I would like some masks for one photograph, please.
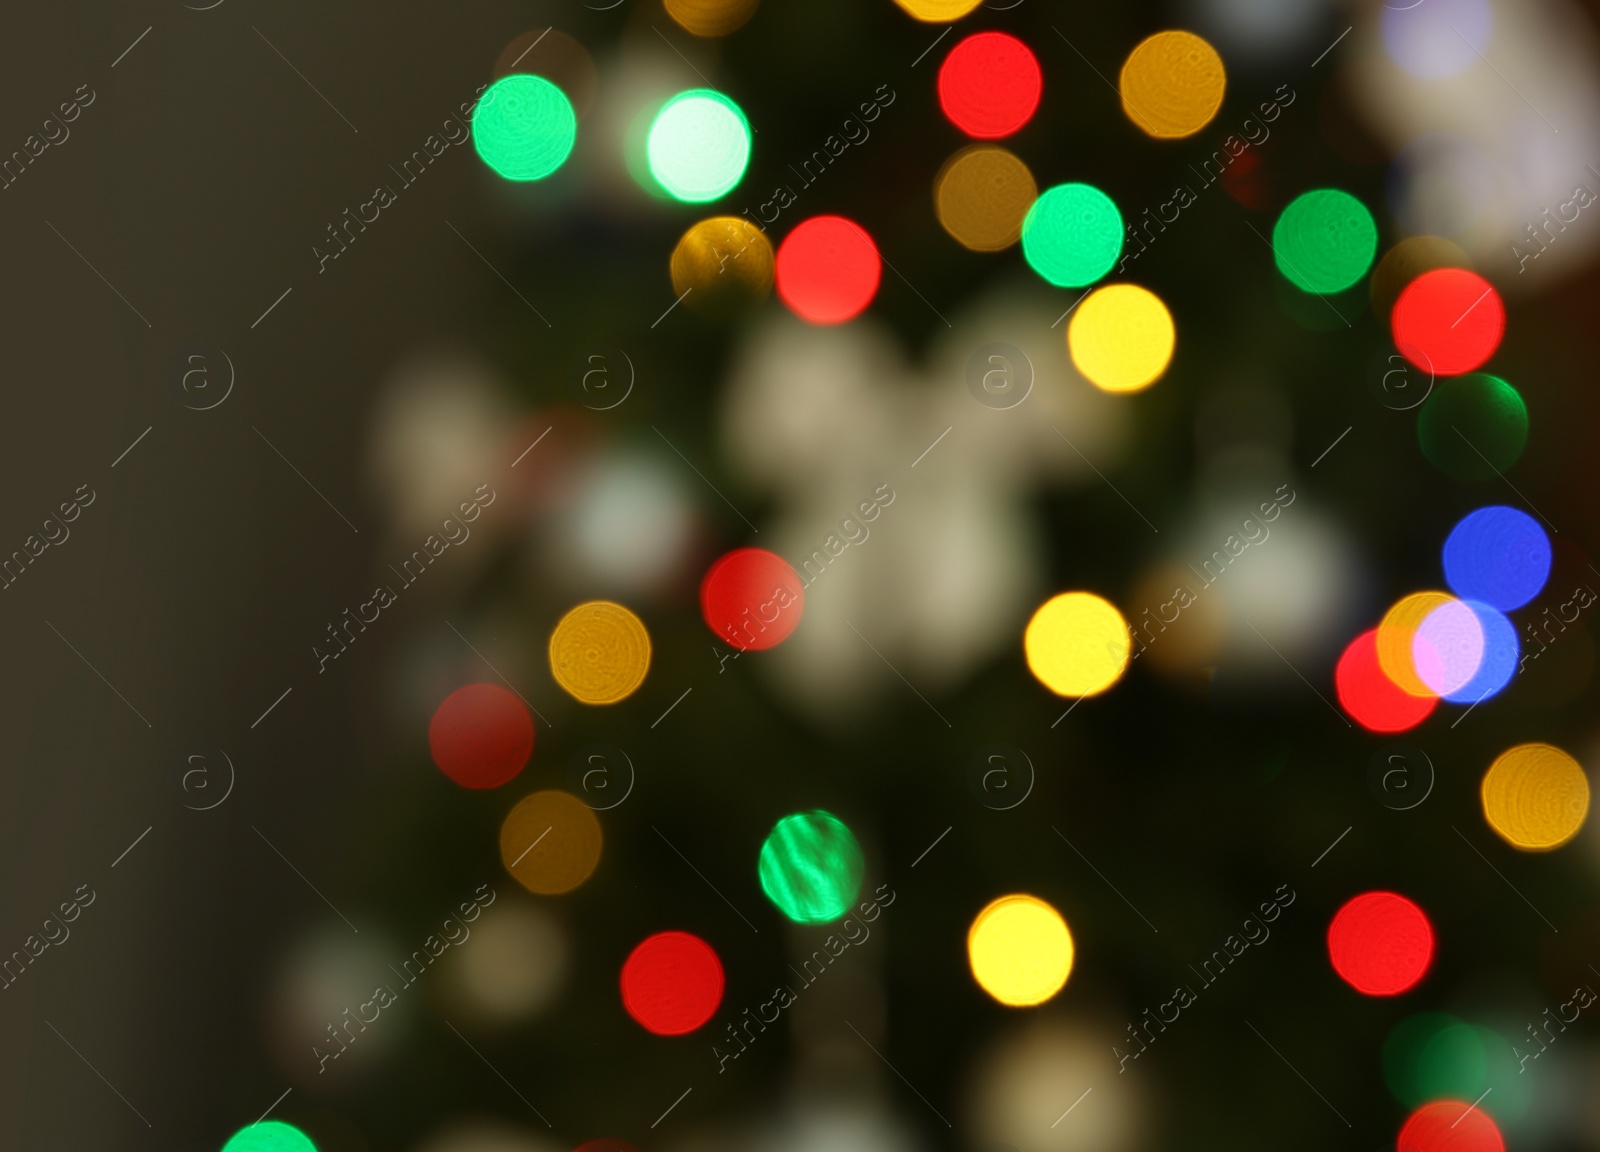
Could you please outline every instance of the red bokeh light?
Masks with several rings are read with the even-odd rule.
[[[713,949],[701,939],[683,931],[667,931],[648,937],[635,948],[624,964],[621,975],[622,1000],[628,1013],[647,1030],[658,1035],[682,1035],[705,1025],[720,1005],[725,981],[722,965]]]
[[[1043,78],[1036,57],[1022,41],[1001,32],[981,32],[965,38],[952,49],[942,64],[937,81],[939,102],[944,113],[957,128],[976,139],[1000,139],[1016,132],[1027,123],[1039,105]]]
[[[1435,708],[1439,698],[1412,696],[1389,679],[1378,662],[1375,630],[1370,630],[1352,641],[1339,660],[1335,672],[1335,688],[1340,703],[1351,718],[1369,731],[1382,732],[1401,732],[1419,725]]]
[[[1490,1117],[1470,1103],[1453,1100],[1439,1100],[1421,1106],[1408,1118],[1397,1137],[1396,1152],[1505,1152],[1505,1143],[1498,1128]]]
[[[1422,909],[1410,900],[1393,892],[1375,891],[1353,897],[1337,912],[1329,926],[1327,940],[1331,962],[1338,975],[1358,991],[1370,996],[1395,996],[1417,985],[1430,967],[1434,950],[1433,929]]]
[[[801,318],[815,324],[836,324],[848,321],[863,312],[875,296],[881,277],[881,259],[873,240],[860,226],[840,216],[817,216],[801,222],[785,237],[776,254],[774,272],[776,290],[785,304]]]
[[[532,754],[535,736],[532,716],[519,698],[499,685],[476,683],[461,687],[449,695],[436,710],[429,725],[429,745],[434,762],[447,777],[465,788],[490,789],[504,784],[519,774]]]
[[[1501,342],[1507,317],[1499,294],[1487,280],[1473,272],[1457,268],[1439,268],[1421,274],[1400,293],[1391,314],[1392,335],[1397,350],[1418,367],[1437,376],[1452,376],[1476,370],[1491,358]]]
[[[804,589],[798,574],[787,561],[771,552],[756,548],[740,548],[723,555],[709,569],[699,590],[703,619],[720,640],[742,651],[769,649],[791,635],[800,620],[804,602]]]

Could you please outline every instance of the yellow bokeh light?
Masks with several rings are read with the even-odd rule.
[[[499,842],[502,861],[510,875],[529,891],[543,895],[563,894],[581,885],[595,870],[602,852],[602,831],[596,815],[585,803],[569,793],[557,790],[537,791],[518,802],[507,815],[500,830]]]
[[[1129,661],[1131,635],[1123,617],[1112,604],[1098,596],[1083,592],[1068,592],[1053,597],[1036,611],[1026,629],[1024,638],[1025,658],[1031,672],[1048,688],[1060,696],[1091,696],[1106,690],[1120,678]]]
[[[1407,595],[1395,603],[1383,617],[1377,629],[1376,644],[1378,662],[1385,675],[1396,685],[1410,695],[1420,697],[1436,697],[1440,695],[1421,679],[1416,669],[1412,643],[1419,627],[1431,612],[1455,598],[1439,591],[1425,591]]]
[[[725,315],[766,298],[773,285],[774,254],[770,242],[761,230],[742,217],[718,216],[697,222],[682,235],[669,260],[674,293],[685,298],[686,306],[711,315]]]
[[[1001,1004],[1020,1007],[1039,1005],[1051,999],[1066,983],[1074,962],[1074,944],[1066,922],[1051,905],[1031,895],[1007,895],[994,900],[976,916],[969,931],[967,945],[970,966],[977,983]]]
[[[1226,89],[1226,72],[1221,58],[1207,41],[1187,31],[1162,31],[1147,38],[1134,48],[1125,62],[1118,81],[1124,111],[1139,128],[1154,138],[1175,139],[1191,136],[1211,121],[1221,106]]]
[[[905,11],[919,21],[944,23],[953,21],[964,17],[978,6],[980,0],[896,0],[897,4]]]
[[[935,211],[942,226],[960,245],[979,252],[1001,251],[1019,241],[1022,223],[1037,197],[1037,185],[1026,163],[1007,150],[991,144],[970,145],[949,157],[934,180]]]
[[[1400,241],[1383,256],[1372,273],[1369,288],[1374,315],[1388,325],[1393,307],[1403,289],[1423,273],[1444,267],[1472,270],[1473,264],[1465,251],[1449,240],[1433,236],[1413,236]]]
[[[1575,836],[1584,823],[1589,805],[1589,786],[1583,768],[1569,754],[1549,744],[1532,743],[1515,746],[1497,757],[1482,780],[1481,797],[1486,819],[1494,831],[1514,847],[1527,851],[1547,851],[1565,844]]]
[[[1099,288],[1078,305],[1068,328],[1067,343],[1074,364],[1087,379],[1104,391],[1116,393],[1142,390],[1160,377],[1171,361],[1175,344],[1175,330],[1170,313],[1160,298],[1140,286],[1122,283]]]
[[[699,37],[719,37],[727,35],[744,25],[756,11],[759,0],[664,0],[664,7],[670,17],[687,31]]]
[[[577,700],[591,704],[611,704],[626,698],[640,686],[648,671],[651,653],[650,638],[641,620],[625,607],[608,601],[593,601],[577,606],[560,619],[550,638],[549,653],[552,672],[558,683]]]

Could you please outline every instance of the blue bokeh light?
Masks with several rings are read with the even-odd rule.
[[[1489,506],[1473,511],[1455,525],[1444,545],[1442,558],[1446,581],[1459,598],[1480,601],[1501,612],[1509,612],[1531,601],[1544,586],[1551,568],[1551,548],[1548,537],[1536,521],[1524,513],[1506,506]]]

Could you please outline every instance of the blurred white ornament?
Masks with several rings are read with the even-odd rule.
[[[369,474],[389,513],[390,524],[396,536],[407,541],[438,531],[443,517],[455,514],[481,483],[492,482],[510,460],[502,456],[511,417],[495,378],[486,366],[463,354],[432,352],[413,355],[396,366],[381,391],[373,417],[369,454]]]
[[[1108,1028],[1035,1018],[1026,1024],[1014,1025],[976,1062],[968,1097],[971,1137],[975,1143],[1004,1143],[1029,1152],[1124,1152],[1140,1145],[1139,1113],[1148,1106],[1140,1097],[1134,1077],[1119,1076],[1116,1059],[1110,1053],[1119,1036]]]
[[[571,502],[556,515],[548,546],[539,553],[558,576],[574,587],[598,594],[634,595],[654,591],[680,573],[686,561],[695,522],[693,508],[684,492],[681,464],[673,469],[656,454],[609,452],[591,458],[575,480]]]
[[[1331,0],[1189,0],[1190,21],[1197,31],[1211,41],[1231,64],[1238,57],[1251,64],[1279,62],[1287,55],[1311,46],[1314,34],[1327,26],[1325,18],[1332,8]]]
[[[400,1047],[413,1009],[401,984],[388,965],[392,957],[404,954],[394,942],[371,932],[355,937],[340,924],[303,935],[284,955],[267,999],[268,1036],[280,1070],[301,1085],[337,1086],[372,1069]],[[395,993],[395,1000],[369,1022],[358,1018],[362,1005],[372,1006],[376,988],[385,987]]]
[[[566,935],[558,923],[542,908],[514,897],[486,909],[475,924],[465,925],[472,932],[444,973],[443,991],[453,1013],[487,1024],[511,1024],[530,1018],[546,1008],[566,981],[569,953]]]
[[[1374,132],[1394,151],[1428,135],[1445,134],[1470,142],[1482,162],[1462,147],[1424,149],[1407,158],[1395,206],[1410,227],[1441,212],[1450,216],[1482,207],[1467,230],[1453,236],[1503,294],[1536,290],[1587,264],[1600,241],[1600,210],[1580,211],[1564,222],[1551,219],[1582,185],[1591,197],[1600,195],[1600,179],[1588,167],[1600,153],[1600,75],[1595,30],[1587,17],[1567,0],[1431,0],[1408,7],[1400,0],[1370,9],[1340,51],[1350,62],[1349,88]],[[1450,185],[1464,176],[1471,188],[1464,201]],[[1529,242],[1530,226],[1544,239]]]
[[[1127,402],[1094,389],[1071,367],[1060,326],[1061,297],[1042,288],[997,292],[972,309],[932,351],[929,378],[919,379],[887,333],[869,321],[822,329],[783,316],[757,328],[734,366],[723,414],[722,440],[731,463],[752,485],[773,494],[777,508],[758,542],[789,560],[807,583],[804,617],[795,635],[761,658],[787,696],[818,719],[836,722],[868,711],[903,676],[933,692],[951,687],[985,661],[1016,647],[1028,614],[1045,591],[1042,530],[1025,504],[1034,491],[1051,480],[1100,484],[1093,468],[1110,469],[1117,460]],[[1007,393],[987,394],[968,383],[998,369],[1011,374]]]

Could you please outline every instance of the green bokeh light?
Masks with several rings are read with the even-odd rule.
[[[471,132],[478,155],[499,175],[512,181],[534,181],[549,176],[563,164],[572,151],[576,134],[576,115],[566,95],[549,80],[530,74],[511,74],[494,83],[485,93],[471,122]]]
[[[1418,419],[1418,432],[1421,449],[1428,460],[1448,475],[1459,480],[1488,480],[1510,468],[1522,454],[1528,436],[1528,412],[1520,395],[1509,383],[1495,376],[1474,373],[1450,379],[1437,386],[1422,407]]]
[[[1514,1122],[1526,1112],[1530,1099],[1528,1076],[1519,1074],[1519,1061],[1510,1042],[1492,1029],[1471,1025],[1446,1013],[1425,1012],[1407,1018],[1391,1031],[1381,1052],[1385,1081],[1397,1100],[1410,1109],[1437,1099],[1482,1100],[1480,1107],[1501,1123]],[[1526,1051],[1541,1051],[1535,1042],[1523,1038],[1518,1044]]]
[[[1025,260],[1041,276],[1056,287],[1084,287],[1103,277],[1114,266],[1122,247],[1124,230],[1122,217],[1114,202],[1101,191],[1087,184],[1076,183],[1053,186],[1038,197],[1022,224],[1021,241]]]
[[[1368,209],[1356,198],[1337,189],[1321,189],[1303,193],[1286,207],[1274,227],[1273,247],[1278,268],[1289,281],[1304,291],[1321,294],[1337,293],[1351,287],[1365,275],[1375,258],[1378,237],[1376,225]]]
[[[848,827],[829,813],[819,810],[787,816],[778,822],[761,847],[758,867],[759,879],[764,892],[787,918],[802,923],[818,923],[836,920],[849,910],[858,893],[865,869],[860,845]]]
[[[317,1152],[315,1145],[303,1132],[289,1124],[273,1120],[267,1120],[246,1127],[237,1132],[223,1147],[222,1152]]]
[[[657,112],[649,132],[646,150],[651,175],[672,196],[680,201],[699,203],[715,200],[732,190],[741,180],[750,159],[751,134],[747,119],[736,103],[712,89],[691,89],[674,96]]]

